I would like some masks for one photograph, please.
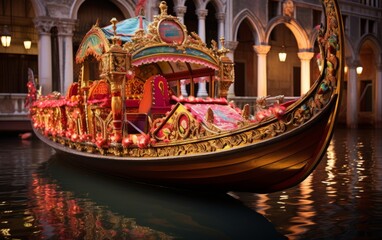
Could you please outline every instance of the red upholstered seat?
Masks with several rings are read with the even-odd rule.
[[[74,96],[78,94],[78,84],[79,83],[75,82],[71,84],[67,93],[67,99],[69,99],[73,96]]]
[[[163,115],[171,109],[170,100],[171,99],[170,92],[168,86],[167,80],[163,76],[159,75],[155,75],[147,79],[144,85],[144,90],[142,99],[139,106],[139,113],[145,113],[158,116],[159,115]]]
[[[98,81],[94,81],[90,88],[89,92],[88,101],[89,104],[100,104],[106,106],[110,105],[111,97],[111,92],[109,83],[105,80],[100,80]]]

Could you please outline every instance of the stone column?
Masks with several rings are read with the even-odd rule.
[[[204,42],[206,41],[205,30],[205,19],[208,14],[208,10],[204,9],[200,9],[196,11],[196,13],[198,17],[198,34],[202,41]]]
[[[225,14],[226,13],[216,13],[216,16],[215,14],[218,24],[218,37],[220,40],[220,37],[224,37],[225,35],[224,30]],[[220,41],[216,41],[219,43],[219,48],[221,47],[221,43]]]
[[[358,94],[358,88],[357,90],[358,83],[357,78],[356,67],[360,64],[354,63],[350,64],[348,64],[348,73],[347,96],[347,103],[346,120],[347,126],[350,128],[357,128],[358,126],[358,113],[359,109],[358,104],[359,99]]]
[[[301,78],[300,94],[303,95],[310,90],[310,81],[311,77],[310,70],[310,61],[313,57],[314,56],[314,52],[298,52],[298,56],[301,61]]]
[[[45,18],[41,17],[34,20],[34,23],[39,35],[38,44],[38,81],[44,95],[48,94],[48,93],[52,92],[52,64],[51,41],[51,29],[54,25],[54,20],[50,18]]]
[[[144,9],[148,11],[145,11],[145,16],[149,22],[152,22],[153,20],[153,16],[158,15],[159,13],[159,5],[160,1],[147,1],[147,7]],[[138,1],[134,1],[132,2],[136,2]]]
[[[234,62],[234,52],[239,43],[238,41],[226,41],[225,43],[225,47],[230,50],[226,55]],[[228,92],[228,94],[227,98],[230,98],[235,97],[234,86],[235,82],[233,82],[230,86]]]
[[[208,13],[208,10],[204,9],[200,9],[196,11],[196,13],[198,16],[198,34],[202,41],[204,42],[206,41],[205,30],[205,19]],[[206,82],[204,78],[199,80],[198,87],[197,97],[207,97],[208,95],[206,88]]]
[[[378,65],[380,66],[377,66],[376,74],[375,87],[375,117],[374,124],[376,128],[382,128],[382,65]]]
[[[187,81],[186,79],[182,79],[181,81],[180,79],[180,88],[181,86],[180,92],[183,97],[188,97],[188,95],[186,87]]]
[[[65,94],[65,92],[73,82],[73,60],[74,62],[73,53],[73,33],[75,25],[75,21],[69,19],[61,21],[59,26],[57,26],[58,30],[59,54],[60,76],[60,92]]]
[[[176,6],[175,9],[174,9],[179,20],[183,25],[184,23],[184,14],[186,13],[187,9],[187,7],[185,6]]]
[[[257,90],[257,97],[262,97],[267,96],[267,53],[270,51],[271,47],[270,45],[254,45],[253,48],[257,54],[258,58],[258,64],[257,69],[258,67],[257,81],[257,85],[258,89]]]

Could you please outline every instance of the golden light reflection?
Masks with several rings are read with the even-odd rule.
[[[314,216],[316,216],[316,212],[313,206],[314,201],[312,199],[311,193],[313,192],[312,183],[313,175],[310,175],[299,185],[300,195],[298,198],[296,216],[292,217],[290,221],[293,223],[287,230],[291,233],[286,236],[290,239],[295,239],[303,233],[308,231],[310,226],[315,224],[314,220]]]
[[[346,232],[342,236],[347,236],[348,229],[341,226],[348,226],[362,219],[362,228],[360,234],[364,234],[364,228],[369,226],[365,221],[375,221],[375,217],[379,216],[380,203],[379,198],[382,188],[382,132],[378,131],[375,135],[369,131],[359,130],[339,129],[327,148],[326,155],[321,163],[309,177],[299,185],[283,192],[262,195],[258,195],[256,211],[267,217],[288,239],[313,239],[318,237],[329,238],[342,234],[341,230]],[[358,233],[355,228],[354,233]]]
[[[346,136],[347,144],[348,149],[346,151],[348,155],[349,168],[348,166],[349,175],[348,173],[349,178],[347,182],[348,186],[349,197],[353,199],[358,197],[360,192],[359,183],[360,185],[360,179],[363,179],[364,175],[363,174],[363,165],[364,161],[363,158],[363,154],[361,151],[364,147],[364,143],[360,139],[353,136],[356,132],[349,131]]]
[[[327,160],[325,168],[325,171],[327,175],[326,180],[322,181],[327,186],[326,188],[326,192],[329,197],[336,197],[337,195],[337,190],[336,185],[337,181],[335,180],[336,176],[336,162],[337,158],[336,153],[335,144],[334,140],[332,140],[329,145],[327,149]]]
[[[267,201],[270,199],[267,194],[258,194],[257,197],[258,197],[256,203],[256,211],[262,215],[266,215],[267,210],[270,208],[269,204],[267,204]]]
[[[355,188],[354,186],[354,191],[356,191],[356,193],[355,197],[359,199],[362,194],[363,190],[363,180],[367,177],[365,173],[365,168],[364,151],[365,145],[363,142],[359,141],[358,140],[356,150],[357,148],[357,157],[355,165],[356,169],[355,170],[357,178],[356,179],[357,183],[356,181],[357,186]]]
[[[375,144],[376,147],[373,149],[375,153],[373,157],[375,160],[374,159],[375,165],[376,166],[372,168],[373,172],[373,175],[376,180],[374,186],[376,190],[382,192],[382,146],[382,136],[379,132],[379,137],[374,138]]]
[[[282,195],[280,195],[279,200],[277,203],[281,209],[285,209],[285,205],[287,200],[288,200],[289,197],[288,196],[285,192],[282,192]]]
[[[8,228],[6,229],[0,229],[1,234],[4,236],[11,236],[10,231],[10,229]]]
[[[288,218],[283,220],[291,223],[287,229],[288,234],[285,235],[290,239],[299,239],[297,237],[310,230],[310,226],[317,224],[315,223],[314,218],[317,214],[314,208],[314,201],[312,195],[313,189],[312,187],[313,175],[309,175],[298,187],[294,192],[284,191],[279,193],[263,194],[257,194],[257,199],[255,208],[257,212],[264,216],[268,217],[274,215],[285,213]]]

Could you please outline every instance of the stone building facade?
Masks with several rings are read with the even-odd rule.
[[[317,26],[323,21],[323,17],[320,0],[167,0],[168,12],[179,17],[190,31],[194,31],[209,44],[212,39],[219,41],[220,36],[225,38],[225,47],[231,50],[229,56],[235,63],[236,76],[235,83],[230,90],[229,97],[246,96],[250,97],[274,95],[297,96],[303,95],[318,76],[320,70],[316,62],[318,51],[315,42],[318,33]],[[4,26],[11,30],[12,41],[10,47],[0,47],[1,60],[0,77],[0,92],[24,92],[27,79],[25,68],[32,68],[45,93],[55,90],[63,92],[74,81],[78,79],[78,70],[73,60],[77,49],[83,36],[97,21],[100,26],[108,25],[111,18],[115,17],[120,20],[135,16],[136,5],[140,2],[145,2],[143,14],[149,20],[158,12],[159,0],[3,0],[1,4],[0,27],[4,33]],[[382,128],[382,0],[340,0],[339,4],[342,11],[345,30],[346,53],[345,90],[341,120],[349,127],[356,128],[360,123]],[[25,49],[22,42],[29,38],[32,42],[31,49]],[[202,81],[197,95],[204,96],[204,87]],[[280,61],[279,52],[286,52],[286,61]]]

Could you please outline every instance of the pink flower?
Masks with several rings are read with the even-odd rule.
[[[270,108],[270,109],[277,119],[278,118],[279,118],[284,115],[286,108],[284,106],[278,105],[273,106],[275,107]]]

